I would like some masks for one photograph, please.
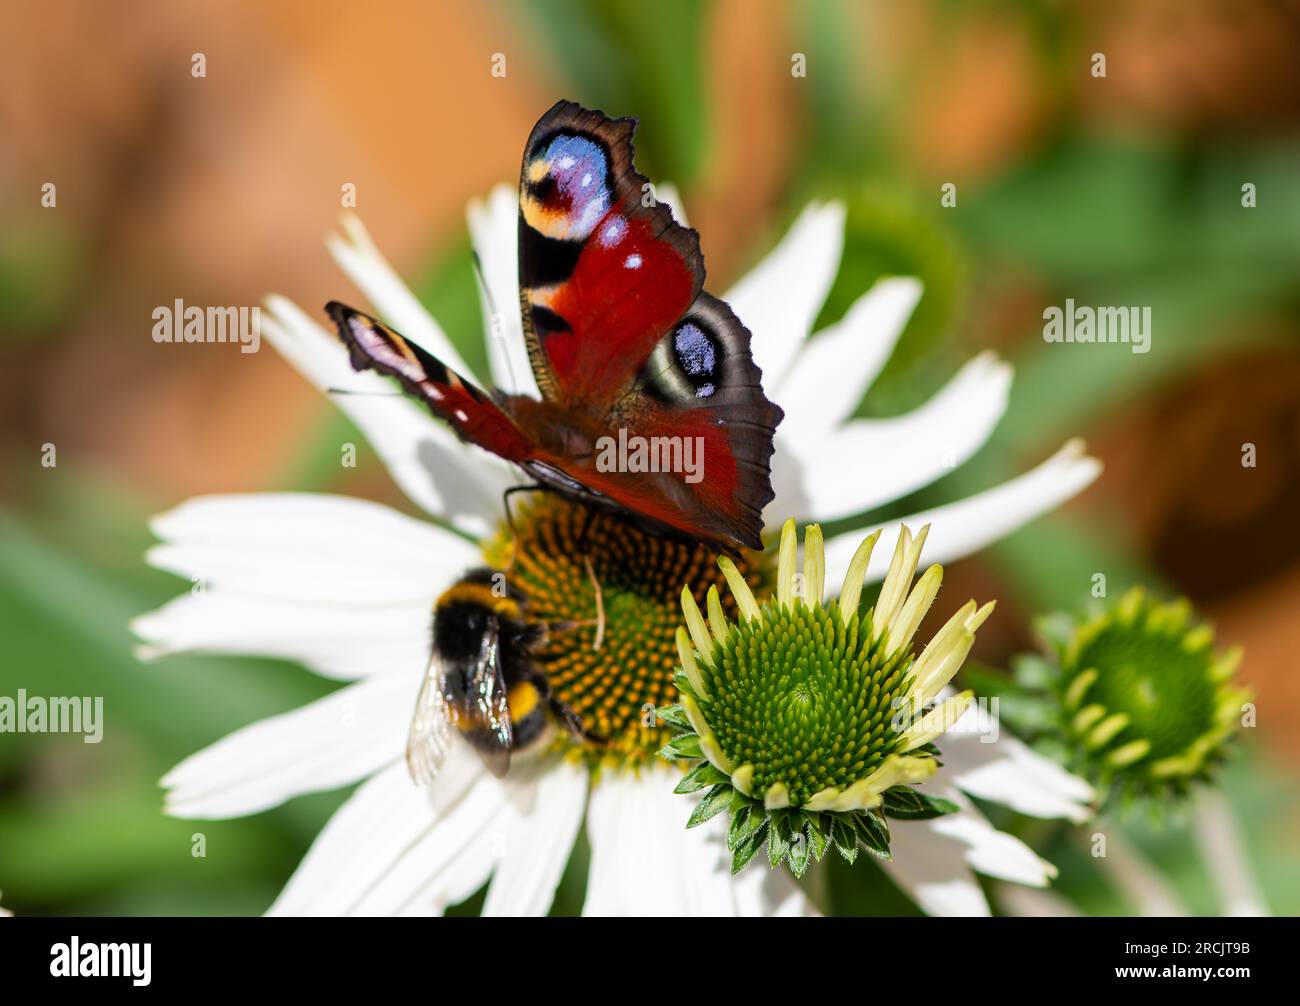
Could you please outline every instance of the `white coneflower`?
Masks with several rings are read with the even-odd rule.
[[[825,556],[820,527],[806,529],[802,574],[796,571],[796,526],[790,520],[782,530],[775,593],[760,603],[728,557],[719,560],[740,613],[738,622],[729,618],[716,588],[707,593],[707,618],[688,591],[681,598],[687,628],[678,630],[681,705],[664,716],[682,730],[663,752],[668,759],[700,759],[677,787],[680,793],[705,792],[688,824],[694,827],[725,811],[729,814],[728,845],[737,872],[765,845],[772,868],[786,860],[797,877],[832,846],[851,863],[861,847],[886,861],[892,860],[890,820],[931,821],[962,812],[962,806],[943,795],[953,791],[942,779],[934,741],[959,722],[973,699],[971,693],[940,697],[972,647],[975,632],[992,611],[993,602],[980,607],[971,601],[957,610],[916,657],[911,640],[940,588],[943,568],[934,564],[912,585],[929,526],[914,538],[904,526],[876,603],[863,613],[859,608],[864,576],[880,533],[867,537],[857,549],[836,602],[824,603]],[[1049,869],[1008,835],[984,868],[1000,875]]]
[[[183,762],[166,777],[168,813],[209,819],[254,813],[298,795],[366,780],[330,821],[274,906],[275,913],[437,913],[488,883],[486,913],[545,913],[583,820],[592,849],[586,913],[747,914],[811,910],[787,875],[748,871],[732,879],[722,831],[680,827],[687,798],[673,794],[673,769],[646,760],[666,738],[632,714],[670,693],[680,580],[664,572],[681,561],[705,592],[717,570],[696,551],[595,522],[607,548],[629,557],[624,582],[603,581],[609,620],[597,663],[579,632],[556,679],[575,702],[588,701],[622,731],[613,765],[598,752],[548,755],[494,779],[465,745],[455,745],[430,795],[411,783],[403,758],[407,726],[428,658],[430,609],[435,598],[468,568],[500,556],[501,492],[517,480],[509,467],[457,438],[412,401],[350,394],[335,401],[365,433],[401,488],[435,520],[418,521],[373,503],[319,494],[261,494],[199,498],[155,519],[151,563],[206,583],[205,592],[181,597],[135,623],[149,655],[188,650],[279,656],[351,684],[299,710],[250,725]],[[857,420],[850,416],[899,335],[921,292],[913,279],[880,281],[832,327],[807,338],[838,268],[844,209],[832,204],[809,207],[777,248],[725,297],[753,332],[753,353],[786,417],[777,435],[772,512],[826,520],[863,511],[936,480],[982,445],[1005,407],[1010,369],[987,355],[971,361],[932,402],[900,420]],[[975,551],[1075,494],[1095,478],[1099,466],[1073,442],[1038,468],[999,487],[906,520],[932,524],[930,551],[947,560]],[[895,875],[928,912],[988,911],[970,868],[985,869],[1009,839],[964,801],[946,832],[929,829],[895,857]],[[969,791],[1042,816],[1078,816],[1088,788],[1008,739],[983,745],[974,736],[945,750],[948,776]],[[471,380],[475,375],[371,243],[356,217],[348,215],[330,250],[387,322]],[[354,372],[337,338],[285,299],[275,297],[262,327],[267,338],[320,389],[392,390],[377,374]],[[470,227],[495,304],[517,304],[517,194],[503,186],[470,210]],[[493,383],[511,392],[535,391],[517,315],[509,311],[487,326]],[[571,597],[555,586],[570,580],[563,550],[532,550],[540,558],[528,584],[552,610],[587,601],[584,574]],[[573,507],[551,499],[537,504],[515,529],[530,542],[570,532]],[[843,577],[857,543],[848,534],[827,541],[827,577]],[[1018,868],[998,875],[1042,884],[1047,868],[1022,846]],[[761,590],[765,561],[752,555],[747,572]],[[882,531],[881,551],[894,549],[896,524]],[[871,561],[866,577],[882,577],[886,560]],[[591,697],[598,679],[620,694]],[[638,613],[618,620],[624,602]]]

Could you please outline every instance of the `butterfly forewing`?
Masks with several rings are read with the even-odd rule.
[[[370,369],[396,378],[409,393],[425,402],[432,411],[451,424],[461,438],[485,448],[510,461],[522,461],[531,455],[533,446],[510,417],[505,414],[494,399],[418,346],[367,314],[333,300],[326,307],[348,349],[354,370]]]
[[[532,364],[543,395],[578,408],[599,410],[609,406],[674,322],[683,316],[703,287],[704,271],[697,233],[676,223],[669,207],[656,201],[648,179],[633,168],[633,119],[613,119],[570,102],[559,102],[538,121],[525,148],[520,185],[519,270],[524,325]]]

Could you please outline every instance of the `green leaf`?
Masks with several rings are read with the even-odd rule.
[[[706,761],[692,768],[677,785],[674,792],[680,794],[687,794],[695,792],[708,786],[729,782],[728,777],[714,766]]]
[[[707,821],[727,809],[730,800],[732,789],[729,783],[720,783],[712,788],[696,806],[687,822],[686,828],[692,828]]]
[[[949,800],[920,792],[908,786],[895,786],[884,793],[883,810],[886,816],[902,820],[916,820],[929,819],[952,813],[959,809],[957,804]],[[885,835],[885,844],[888,848],[888,831]]]

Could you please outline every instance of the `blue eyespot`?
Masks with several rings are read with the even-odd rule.
[[[696,377],[712,375],[715,366],[716,350],[711,340],[705,332],[693,323],[687,322],[678,329],[675,336],[675,350],[679,362],[687,374]]]

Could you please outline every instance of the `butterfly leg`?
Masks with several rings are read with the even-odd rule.
[[[540,491],[548,491],[547,487],[536,483],[509,487],[502,493],[502,503],[507,525],[511,536],[511,557],[509,565],[512,568],[517,558],[518,533],[514,523],[510,502],[511,495],[521,492]]]

